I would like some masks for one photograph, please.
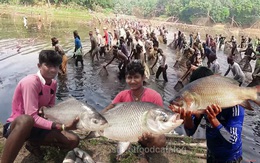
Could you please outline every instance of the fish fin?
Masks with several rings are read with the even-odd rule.
[[[254,111],[252,110],[254,110],[250,104],[248,100],[246,100],[240,104],[241,106],[248,110]],[[255,103],[256,103],[256,102],[255,101]]]
[[[119,142],[117,148],[117,156],[122,155],[128,148],[130,144],[130,142]]]

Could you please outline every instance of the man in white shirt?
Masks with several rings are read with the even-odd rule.
[[[233,74],[234,78],[235,81],[236,79],[239,83],[239,86],[241,86],[245,79],[245,75],[241,68],[240,67],[238,63],[234,62],[234,58],[231,56],[230,55],[227,59],[227,61],[229,65],[229,67],[224,76],[226,76],[229,72],[231,70]]]
[[[163,78],[165,82],[168,82],[167,75],[166,71],[168,67],[166,63],[166,56],[164,55],[162,50],[155,46],[154,49],[157,53],[157,56],[159,58],[159,62],[160,66],[159,66],[157,71],[156,74],[156,78],[157,80],[162,72],[163,74]],[[159,53],[160,56],[158,56]]]

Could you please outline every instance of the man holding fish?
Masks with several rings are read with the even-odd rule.
[[[163,107],[163,101],[161,95],[155,91],[149,88],[145,88],[143,85],[143,82],[145,78],[144,73],[144,68],[140,61],[139,60],[135,60],[128,64],[126,74],[126,81],[130,88],[130,90],[126,90],[122,91],[117,95],[109,106],[108,106],[102,111],[106,119],[106,114],[111,110],[111,111],[117,108],[116,104],[124,102],[149,102],[155,104],[155,105]],[[165,146],[166,140],[165,136],[164,135],[160,135],[154,136],[152,134],[148,133],[144,133],[144,135],[140,137],[139,136],[139,141],[142,146],[146,147],[150,147],[154,146],[157,147],[161,147]],[[141,158],[140,161],[145,162],[146,158]],[[139,109],[137,108],[133,108],[137,111]],[[120,111],[118,110],[118,114],[120,114]],[[109,138],[111,137],[109,136],[104,135]],[[135,103],[131,104],[135,106]],[[128,110],[132,108],[130,108],[126,109]],[[107,118],[108,122],[109,124],[109,118],[108,120]],[[135,131],[130,131],[133,132]]]
[[[234,163],[241,162],[242,158],[242,142],[241,137],[244,115],[244,108],[252,110],[248,100],[251,100],[259,105],[259,98],[257,94],[259,92],[259,87],[254,88],[238,87],[239,83],[225,77],[214,75],[212,71],[205,67],[200,67],[192,73],[190,80],[191,82],[180,91],[171,102],[169,108],[175,112],[180,113],[182,118],[184,119],[184,127],[188,136],[190,136],[194,134],[203,117],[206,119],[207,126],[206,127],[206,136],[208,149],[207,154],[207,162],[212,163]]]
[[[52,50],[42,50],[39,55],[39,61],[38,66],[39,70],[37,74],[28,75],[19,82],[15,90],[12,103],[12,113],[6,124],[4,126],[3,136],[7,138],[3,151],[1,163],[9,163],[13,162],[25,142],[26,142],[25,148],[37,156],[43,158],[42,152],[40,148],[41,145],[50,146],[54,145],[63,149],[72,149],[78,146],[79,142],[78,136],[65,130],[72,130],[76,129],[76,125],[78,122],[78,118],[76,118],[66,124],[56,123],[45,119],[38,115],[39,109],[42,107],[50,107],[54,105],[56,96],[57,83],[54,79],[58,72],[62,59],[59,54]]]

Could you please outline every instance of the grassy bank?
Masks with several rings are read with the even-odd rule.
[[[53,16],[62,18],[66,19],[70,17],[76,17],[82,20],[91,20],[93,17],[92,13],[90,13],[88,9],[83,7],[73,6],[69,7],[63,6],[58,7],[54,6],[49,7],[42,5],[44,6],[23,6],[15,5],[17,6],[10,5],[0,4],[0,16],[4,14],[22,15],[29,16]]]
[[[197,153],[205,153],[205,148],[200,146],[199,144],[195,146],[191,146],[192,142],[194,145],[194,141],[190,138],[186,137],[176,137],[173,139],[168,139],[167,141],[168,145],[163,152],[156,153],[152,153],[148,154],[151,163],[157,162],[166,163],[204,163],[206,159],[201,159],[197,157]],[[107,163],[111,162],[116,162],[116,142],[107,140],[106,138],[97,138],[99,139],[81,140],[79,147],[80,148],[90,154],[94,160]],[[61,150],[53,147],[44,147],[43,149],[45,156],[43,160],[40,160],[32,155],[23,147],[20,151],[14,163],[21,163],[19,162],[28,163],[37,163],[41,162],[46,163],[55,163],[62,162],[66,154],[65,150]],[[132,163],[137,162],[138,158],[138,153],[133,152],[141,147],[137,144],[133,144],[129,150],[124,154],[122,160],[119,162],[124,163]],[[5,138],[2,137],[2,126],[0,123],[0,161],[1,158],[5,141]],[[187,153],[183,153],[184,150]]]

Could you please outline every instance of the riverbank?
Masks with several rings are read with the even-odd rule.
[[[0,17],[6,14],[10,14],[14,16],[19,16],[17,15],[28,17],[33,17],[39,19],[43,21],[48,21],[49,19],[53,19],[66,20],[70,19],[74,21],[77,21],[83,25],[91,28],[104,25],[102,21],[103,18],[112,17],[116,17],[112,12],[105,10],[101,10],[104,12],[96,12],[84,7],[76,5],[62,6],[52,6],[48,7],[47,5],[37,6],[26,6],[14,5],[16,6],[10,5],[0,4]],[[232,35],[238,38],[242,36],[249,36],[253,38],[260,37],[259,29],[253,28],[238,28],[230,27],[225,24],[213,24],[210,26],[197,25],[177,23],[170,22],[166,22],[167,18],[156,17],[151,19],[141,19],[134,16],[124,15],[119,14],[119,18],[130,19],[135,19],[145,23],[150,24],[154,27],[164,25],[169,29],[174,30],[174,32],[178,30],[185,31],[186,35],[190,33],[195,33],[200,32],[200,35],[203,36],[207,33],[212,35],[221,34],[226,37],[231,37]]]
[[[1,48],[7,55],[8,59],[1,62],[1,75],[0,83],[1,91],[0,95],[1,99],[1,114],[4,118],[0,119],[3,123],[10,114],[11,100],[15,86],[20,79],[28,74],[37,72],[36,69],[38,51],[51,47],[50,38],[54,36],[60,38],[60,43],[69,54],[72,54],[72,50],[74,46],[72,31],[78,29],[83,42],[84,50],[89,49],[89,41],[88,30],[93,30],[95,26],[90,24],[98,23],[93,15],[97,14],[99,19],[108,15],[101,13],[91,13],[90,19],[78,19],[77,15],[65,10],[63,16],[58,16],[58,19],[70,19],[67,21],[62,21],[54,20],[52,23],[51,19],[56,19],[56,14],[51,13],[53,9],[49,9],[46,7],[35,7],[32,12],[33,19],[28,18],[28,28],[24,28],[22,20],[22,16],[29,14],[30,17],[30,12],[19,11],[19,8],[14,8],[1,16],[11,15],[13,17],[5,21],[11,24],[4,29],[0,29]],[[83,70],[75,68],[73,62],[68,63],[68,75],[63,80],[58,80],[60,88],[58,91],[60,97],[65,97],[69,94],[74,96],[82,101],[86,101],[98,109],[104,108],[111,100],[117,92],[126,87],[118,81],[116,76],[117,66],[113,64],[107,68],[110,73],[109,77],[100,77],[97,70],[102,67],[98,62],[94,66],[89,62],[90,58],[87,56]],[[259,121],[257,117],[257,112],[251,113],[245,117],[245,124],[243,128],[245,135],[243,138],[244,158],[251,159],[256,159],[259,152],[259,146],[257,143],[259,136],[258,128]],[[217,33],[222,33],[227,29],[223,26],[211,27],[197,26],[182,24],[167,23],[163,21],[158,21],[152,20],[150,21],[155,27],[166,23],[170,30],[171,34],[181,27],[185,28],[185,33],[200,31],[203,39],[205,31],[213,35]],[[178,80],[174,69],[169,65],[169,83],[151,81],[150,86],[162,94],[165,101],[169,101],[174,92],[173,87]],[[115,149],[115,144],[97,142],[94,140],[90,142],[84,140],[84,143],[90,143],[89,146],[80,147],[86,149],[97,160],[105,160],[98,157],[106,157],[111,161],[109,152],[111,148]],[[154,157],[163,160],[160,162],[191,162],[191,157],[193,161],[193,155],[183,156],[173,153],[166,153],[162,155],[155,155]],[[53,162],[56,157],[60,163],[65,154],[58,150],[47,148],[47,162]],[[23,148],[19,154],[16,162],[33,162],[34,158]],[[167,64],[173,65],[175,60],[174,56],[171,50],[163,45],[162,46],[167,57]],[[43,12],[41,13],[43,24],[42,29],[37,29],[38,9]],[[20,42],[15,38],[21,38],[26,40],[21,42],[22,49],[20,53],[16,53],[16,49],[11,48]],[[220,52],[218,56],[221,64],[226,65],[226,57]],[[92,152],[91,146],[96,150],[102,150],[99,152]],[[6,40],[2,40],[3,36],[2,33],[6,34]],[[235,30],[241,31],[241,29],[229,29],[236,32]],[[82,11],[87,17],[89,13]],[[222,73],[227,69],[224,65]],[[69,27],[67,26],[75,22],[73,26]],[[2,13],[3,9],[0,9],[0,13]],[[0,142],[4,142],[3,137]],[[132,154],[130,158],[135,157]],[[169,34],[169,42],[171,37]],[[204,135],[203,131],[200,135]],[[15,27],[15,22],[18,22]],[[34,161],[39,163],[39,160]],[[46,18],[44,15],[46,12]]]

